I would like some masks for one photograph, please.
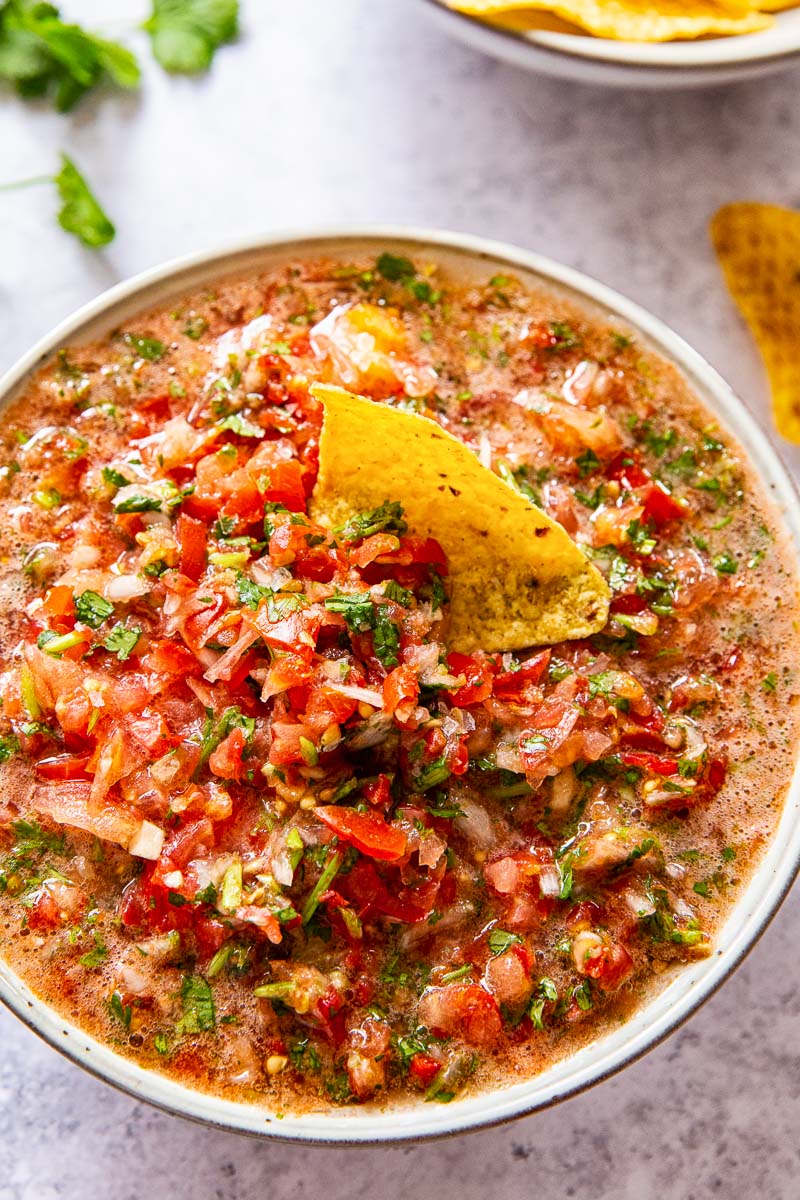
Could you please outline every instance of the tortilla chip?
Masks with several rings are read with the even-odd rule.
[[[800,213],[775,206],[757,203],[734,203],[720,209],[711,222],[711,237],[730,291],[755,338],[768,373],[772,391],[774,419],[779,433],[792,442],[800,443]]]
[[[310,391],[325,407],[319,454],[319,474],[311,501],[312,516],[337,528],[358,512],[374,509],[388,499],[401,502],[411,534],[436,538],[447,556],[450,575],[450,646],[460,652],[513,650],[587,636],[602,629],[608,618],[609,589],[604,579],[562,527],[479,462],[471,450],[429,418],[356,396],[336,387],[317,384]]]
[[[657,42],[692,39],[708,35],[734,35],[759,31],[771,26],[772,18],[758,11],[756,0],[695,0],[690,5],[681,0],[449,0],[450,6],[467,14],[496,20],[504,14],[517,14],[523,11],[547,11],[599,37],[635,42]]]

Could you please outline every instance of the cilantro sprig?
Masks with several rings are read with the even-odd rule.
[[[57,174],[41,176],[0,185],[0,192],[51,183],[55,186],[62,204],[56,216],[62,228],[76,237],[87,248],[95,249],[103,247],[112,241],[116,232],[115,227],[91,189],[86,179],[74,162],[65,154],[61,154],[61,168]],[[2,62],[2,44],[0,44],[0,65]]]
[[[58,112],[69,112],[86,93],[107,80],[124,89],[136,89],[141,79],[136,57],[120,43],[106,40],[76,25],[63,21],[57,6],[32,0],[7,0],[0,8],[0,77],[13,85],[20,96],[27,99],[51,97]]]

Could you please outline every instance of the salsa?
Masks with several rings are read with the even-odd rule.
[[[374,260],[292,262],[265,274],[231,280],[131,321],[100,344],[65,347],[5,414],[0,445],[0,761],[0,950],[45,1001],[119,1051],[190,1085],[285,1112],[415,1097],[438,1102],[528,1077],[624,1020],[683,964],[712,952],[715,935],[775,827],[796,757],[797,582],[777,516],[736,445],[675,372],[623,328],[506,274],[467,280],[387,251]],[[375,401],[431,416],[570,533],[605,577],[613,594],[608,625],[593,637],[512,653],[455,653],[448,645],[449,564],[439,543],[414,531],[388,478],[385,503],[335,528],[307,516],[318,467],[321,408],[308,391],[315,381],[335,382]]]

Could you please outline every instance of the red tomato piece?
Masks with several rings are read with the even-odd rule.
[[[205,569],[206,563],[207,539],[207,529],[204,523],[182,512],[179,516],[176,525],[176,533],[180,548],[179,565],[180,572],[194,581],[198,580]]]
[[[678,774],[679,768],[677,759],[643,752],[629,751],[623,751],[619,756],[625,765],[646,769],[663,776],[670,776]]]
[[[244,731],[240,728],[234,728],[216,748],[211,754],[208,761],[209,768],[214,774],[223,779],[239,781],[244,770],[243,757],[246,741]]]
[[[397,722],[407,728],[416,727],[409,724],[416,710],[419,691],[419,684],[417,674],[409,664],[403,664],[391,670],[384,680],[383,685],[384,708],[387,713],[394,716]]]
[[[438,1060],[423,1052],[417,1052],[411,1059],[409,1066],[409,1074],[427,1088],[441,1069],[442,1065]]]
[[[539,685],[548,668],[551,654],[548,649],[535,655],[520,665],[518,669],[497,674],[494,679],[494,693],[498,698],[511,703],[524,703],[528,698],[528,689]]]
[[[375,859],[386,861],[396,861],[404,856],[406,849],[406,834],[391,826],[376,813],[361,813],[340,806],[322,806],[314,810],[314,815],[321,820],[342,839],[349,842],[363,853]]]
[[[672,520],[684,519],[687,513],[687,509],[679,503],[665,485],[656,479],[639,493],[641,501],[645,510],[645,519],[651,520],[658,526]]]
[[[448,655],[447,662],[453,675],[463,675],[467,678],[465,684],[453,694],[453,704],[460,708],[483,702],[492,694],[493,682],[493,675],[488,663],[468,655],[453,652]]]
[[[43,778],[56,781],[79,780],[84,780],[92,777],[87,770],[89,755],[80,755],[62,754],[41,759],[36,763],[35,768],[38,774]]]
[[[42,605],[38,611],[37,615],[46,614],[53,624],[69,622],[75,617],[73,589],[66,585],[55,585],[47,590]]]
[[[306,512],[306,495],[303,480],[303,466],[295,459],[279,462],[269,469],[268,476],[269,482],[263,493],[264,499],[270,502],[282,504],[292,512]]]

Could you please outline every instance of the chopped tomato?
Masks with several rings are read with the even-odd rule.
[[[375,859],[387,861],[395,861],[403,857],[406,851],[406,834],[389,825],[374,812],[361,813],[343,807],[333,806],[322,806],[314,809],[314,815],[321,820],[341,838],[351,843],[360,851]]]
[[[233,729],[211,754],[208,761],[209,768],[215,775],[228,780],[240,780],[244,769],[244,765],[242,760],[246,742],[244,731],[238,727]]]
[[[195,581],[199,579],[205,569],[206,563],[207,539],[207,528],[204,523],[183,512],[179,515],[176,525],[176,533],[180,548],[179,567],[180,571],[189,578]]]
[[[473,656],[452,652],[447,657],[448,666],[454,675],[463,675],[467,678],[465,684],[453,694],[453,703],[460,708],[480,703],[492,695],[493,675],[488,663]]]
[[[42,777],[49,780],[58,781],[74,780],[92,778],[88,769],[89,755],[61,754],[40,759],[35,765],[37,773]]]

